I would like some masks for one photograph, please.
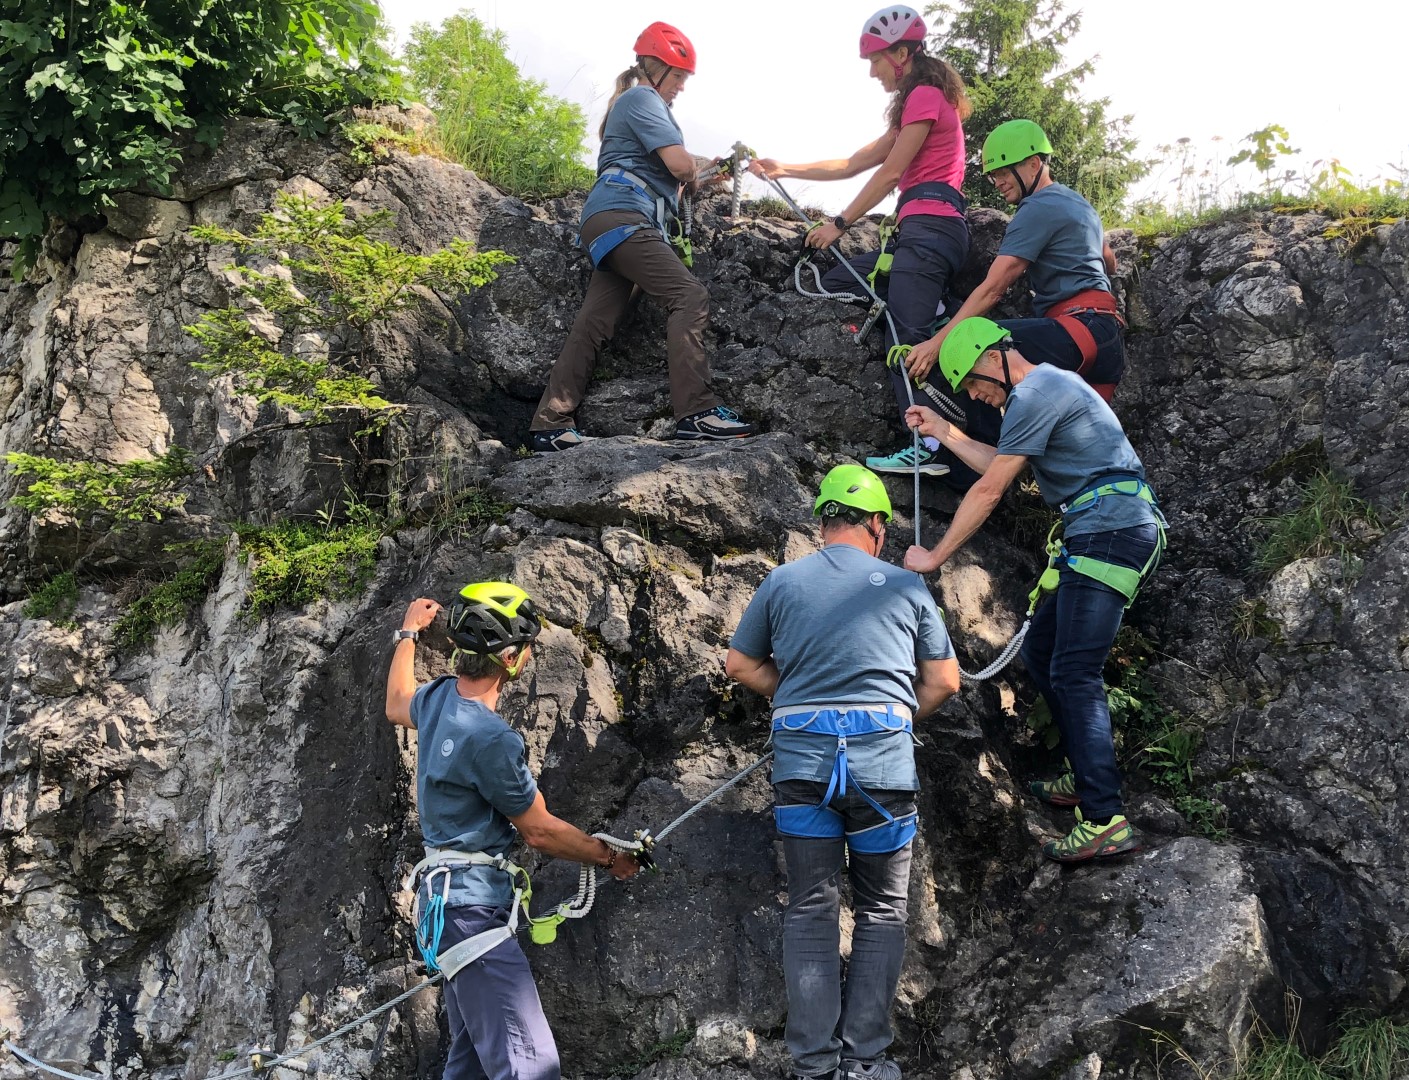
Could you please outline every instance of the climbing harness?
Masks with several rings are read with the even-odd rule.
[[[413,987],[309,1044],[273,1057],[267,1048],[250,1051],[248,1066],[216,1075],[209,1080],[234,1080],[247,1076],[266,1076],[276,1067],[290,1067],[301,1072],[314,1072],[310,1066],[299,1067],[296,1061],[349,1034],[415,996],[449,978],[445,971],[432,969],[432,973]],[[625,841],[599,833],[597,837],[618,850],[637,848],[646,858],[642,868],[654,865],[651,849],[691,818],[760,769],[773,757],[771,750],[690,806],[652,837],[647,830],[639,830],[632,841]],[[587,889],[595,893],[595,868],[583,866],[578,895],[557,906],[551,914],[537,921],[551,922],[554,935],[557,925],[567,918],[582,917],[591,907],[591,899],[582,904],[579,899]],[[69,1072],[44,1062],[10,1041],[8,1031],[0,1028],[0,1047],[34,1069],[69,1080],[106,1080],[105,1077]],[[563,908],[575,905],[580,915],[565,914],[557,918]],[[525,888],[524,909],[527,913],[527,877],[524,873]],[[484,856],[484,860],[495,861],[495,856]],[[477,935],[463,944],[484,936]],[[486,947],[479,955],[490,951]],[[582,884],[589,879],[592,885]],[[462,861],[476,862],[473,858]]]
[[[1076,316],[1090,314],[1112,316],[1123,330],[1127,324],[1118,311],[1115,296],[1102,289],[1090,289],[1078,293],[1050,307],[1041,317],[1056,320],[1080,351],[1081,361],[1076,371],[1108,404],[1112,399],[1116,383],[1097,383],[1091,380],[1090,373],[1095,364],[1098,348],[1092,331]]]
[[[899,850],[912,840],[917,832],[918,812],[896,818],[871,796],[850,773],[847,755],[847,739],[874,734],[905,734],[913,738],[913,715],[909,708],[901,704],[839,705],[784,707],[773,712],[772,731],[835,737],[836,750],[827,788],[819,804],[775,805],[775,824],[782,835],[806,838],[845,838],[849,848],[862,854],[885,854]],[[846,794],[848,783],[883,819],[879,824],[847,833],[843,816],[829,805],[833,799]]]
[[[1049,531],[1045,546],[1048,561],[1029,597],[1029,604],[1021,627],[989,665],[977,673],[961,672],[961,679],[970,682],[985,681],[1004,669],[1017,654],[1028,632],[1037,607],[1047,593],[1055,592],[1060,583],[1060,570],[1062,566],[1107,585],[1126,597],[1126,610],[1132,605],[1141,587],[1157,568],[1167,545],[1167,521],[1148,482],[1133,476],[1122,476],[1113,479],[1108,478],[1059,505],[1062,516]],[[1111,495],[1136,496],[1149,504],[1156,518],[1157,538],[1155,550],[1142,568],[1138,570],[1086,556],[1070,555],[1059,533],[1067,515],[1093,509],[1102,499]]]
[[[618,246],[641,229],[655,227],[665,236],[669,235],[670,212],[666,198],[655,193],[643,179],[627,169],[619,166],[611,166],[601,172],[597,179],[597,183],[628,189],[651,209],[647,212],[648,222],[625,224],[608,230],[593,240],[588,247],[588,254],[594,268],[599,267],[604,259]]]

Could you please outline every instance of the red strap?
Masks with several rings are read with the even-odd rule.
[[[1112,402],[1113,396],[1118,384],[1112,383],[1088,383],[1108,405]]]
[[[1066,331],[1077,347],[1082,359],[1080,366],[1076,370],[1084,379],[1096,361],[1097,345],[1091,332],[1075,315],[1079,313],[1093,312],[1112,315],[1124,327],[1124,321],[1120,318],[1114,296],[1105,290],[1092,289],[1083,291],[1055,304],[1044,313],[1044,317],[1053,319]]]

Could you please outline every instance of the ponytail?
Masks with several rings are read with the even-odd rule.
[[[617,76],[612,96],[609,102],[599,129],[599,139],[604,137],[607,120],[612,108],[623,93],[643,81],[653,86],[657,86],[673,68],[654,57],[638,56],[635,63]]]

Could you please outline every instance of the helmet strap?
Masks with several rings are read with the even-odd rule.
[[[1030,186],[1024,182],[1018,170],[1017,165],[1009,166],[1020,193],[1020,201],[1031,195],[1035,190],[1046,167],[1046,161],[1038,154],[1040,167]]]
[[[862,525],[874,541],[876,546],[874,553],[875,557],[879,557],[883,544],[883,539],[880,533],[871,526],[869,520]]]
[[[523,668],[527,657],[527,649],[521,645],[514,661],[511,665],[507,663],[496,653],[490,653],[492,660],[502,667],[510,681],[517,679]]]

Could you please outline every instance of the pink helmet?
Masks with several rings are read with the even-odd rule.
[[[894,6],[881,9],[866,20],[860,40],[860,57],[865,58],[902,42],[923,42],[926,36],[925,25],[919,13],[910,7]]]

